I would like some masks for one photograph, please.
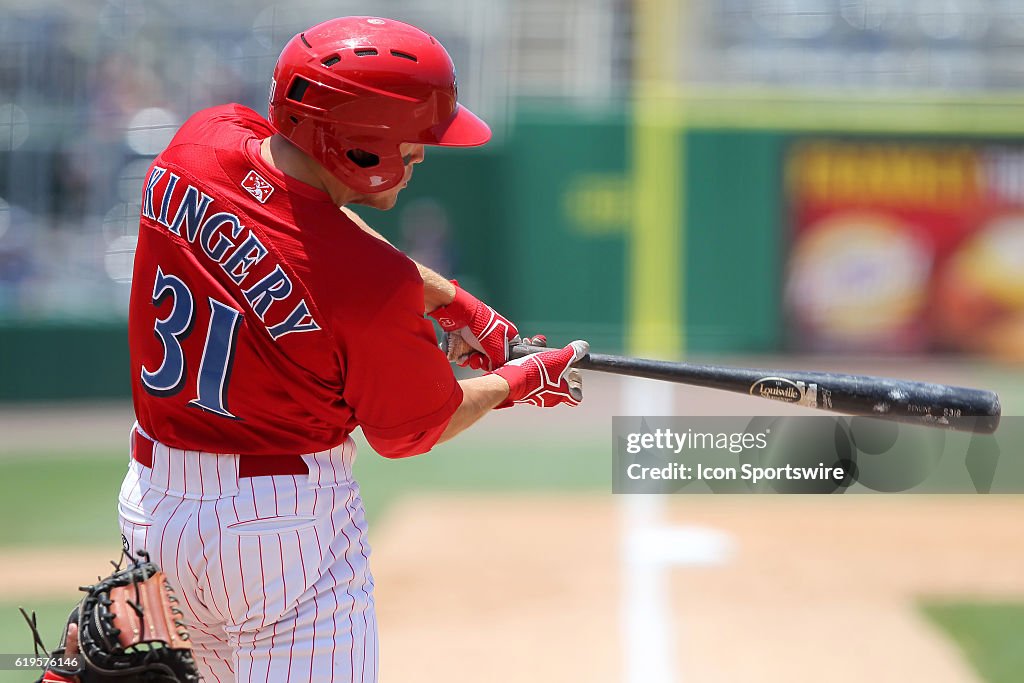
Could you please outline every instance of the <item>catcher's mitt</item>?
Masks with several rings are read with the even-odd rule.
[[[114,573],[93,585],[80,588],[86,595],[72,611],[58,647],[50,655],[51,665],[45,671],[40,683],[105,683],[109,681],[119,683],[198,683],[199,677],[192,654],[188,633],[179,619],[181,612],[163,573],[144,551],[138,551],[138,560],[127,555],[129,563],[123,568],[116,563]],[[22,610],[32,629],[37,650],[47,651],[39,636],[34,614],[30,617]]]

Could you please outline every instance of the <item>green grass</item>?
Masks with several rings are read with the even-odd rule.
[[[81,598],[73,586],[67,596],[62,599],[55,598],[41,601],[0,602],[0,655],[33,655],[33,643],[30,630],[18,610],[19,606],[25,607],[28,612],[36,611],[40,633],[47,648],[54,648],[72,607]],[[24,669],[17,671],[0,670],[0,683],[23,683],[36,680],[41,674],[35,670]]]
[[[924,613],[945,630],[960,647],[968,660],[987,683],[1019,683],[1024,675],[1024,603],[928,603],[922,606]]]
[[[88,452],[74,455],[58,452],[30,452],[7,455],[0,462],[0,517],[4,522],[0,527],[0,546],[109,545],[115,549],[120,545],[116,507],[118,491],[126,469],[126,454],[112,454],[108,452]]]
[[[477,491],[602,489],[611,492],[611,442],[609,425],[607,437],[584,442],[577,439],[531,439],[527,433],[521,438],[484,438],[469,434],[450,444],[441,444],[428,455],[393,461],[378,457],[361,443],[355,471],[367,497],[381,492],[386,498],[410,490],[466,490]]]
[[[355,471],[371,522],[382,515],[394,499],[409,492],[424,491],[600,490],[611,492],[610,440],[599,433],[593,441],[532,440],[527,434],[520,438],[497,440],[491,435],[466,435],[453,443],[440,445],[428,455],[400,460],[382,459],[361,442]],[[111,547],[115,553],[120,546],[116,512],[117,495],[126,467],[126,456],[118,453],[90,452],[71,455],[59,452],[22,452],[5,455],[0,462],[0,520],[0,548],[14,546],[90,546]]]
[[[574,440],[531,439],[529,435],[502,440],[467,434],[450,444],[443,444],[424,456],[398,460],[389,460],[378,456],[360,441],[355,470],[370,523],[374,524],[396,500],[407,494],[421,492],[469,492],[480,494],[519,491],[545,491],[558,492],[587,490],[611,493],[611,445],[609,426],[608,437],[585,442]]]

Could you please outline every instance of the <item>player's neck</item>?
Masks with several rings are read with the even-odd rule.
[[[342,206],[351,202],[356,197],[356,193],[328,173],[316,161],[300,150],[278,133],[271,137],[263,140],[261,144],[261,156],[265,162],[288,176],[325,192],[336,206]]]

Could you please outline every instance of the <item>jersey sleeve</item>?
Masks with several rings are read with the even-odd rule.
[[[369,444],[381,455],[391,458],[409,457],[429,451],[438,440],[462,400],[462,392],[444,355],[438,347],[433,327],[423,316],[423,289],[407,283],[402,284],[376,316],[346,348],[344,399],[351,406]]]

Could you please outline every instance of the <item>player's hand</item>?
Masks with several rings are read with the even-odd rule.
[[[63,647],[54,653],[57,658],[65,660],[72,659],[78,659],[79,653],[78,623],[69,622],[65,631]],[[75,670],[65,667],[57,670],[47,667],[38,683],[79,683],[81,679],[81,673],[85,669],[81,667]]]
[[[515,403],[527,403],[541,407],[550,407],[564,403],[571,406],[579,405],[582,400],[582,380],[572,365],[589,353],[589,343],[578,339],[561,349],[540,352],[511,361],[494,371],[508,382],[510,389],[509,396],[498,408],[507,407]]]
[[[449,360],[463,367],[470,367],[474,369],[493,370],[508,362],[511,345],[519,340],[518,329],[512,322],[453,282],[456,288],[455,298],[452,303],[434,310],[430,314],[450,336],[448,347]]]

